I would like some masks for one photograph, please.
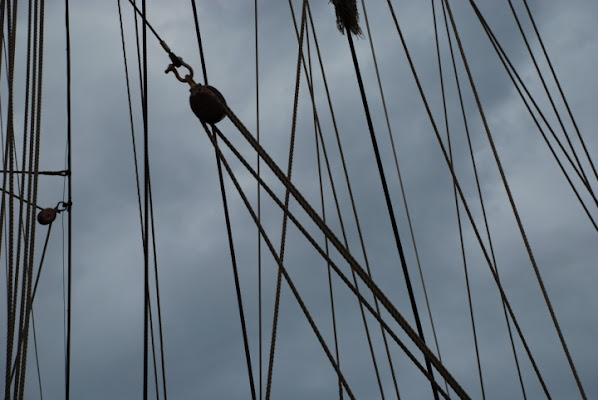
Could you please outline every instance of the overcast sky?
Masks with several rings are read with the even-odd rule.
[[[71,398],[76,399],[128,399],[141,397],[143,377],[143,255],[117,2],[82,1],[71,4],[73,104],[73,305]],[[250,393],[214,149],[188,105],[188,86],[163,73],[170,60],[148,30],[148,91],[150,156],[168,395],[172,398],[247,399]],[[496,146],[534,255],[588,398],[598,398],[598,362],[597,272],[598,248],[594,229],[542,139],[467,2],[452,1],[453,12]],[[451,178],[385,1],[367,1],[367,10],[422,269],[444,365],[472,398],[481,398]],[[347,40],[336,28],[334,6],[326,1],[311,1],[314,22],[373,277],[401,313],[415,327],[370,140]],[[459,74],[499,272],[509,299],[553,399],[581,398],[535,278],[460,60]],[[528,2],[590,154],[598,150],[595,71],[598,67],[598,3],[588,0]],[[219,88],[228,104],[254,135],[256,131],[255,64],[253,2],[232,0],[197,2],[210,85]],[[298,45],[288,1],[259,1],[259,64],[260,136],[263,146],[284,172],[287,168]],[[522,398],[499,295],[471,225],[461,209],[466,253],[486,397],[490,399]],[[339,396],[334,372],[287,285],[283,284],[272,399],[329,399]],[[63,232],[60,217],[53,231],[34,308],[44,398],[61,398],[64,394]],[[40,169],[63,170],[66,139],[64,6],[47,2],[42,153]],[[427,343],[435,348],[387,130],[367,34],[355,42],[370,108]],[[357,399],[381,399],[357,301],[338,278],[334,279],[341,368]],[[392,2],[437,126],[445,134],[431,2],[412,0]],[[259,374],[257,229],[229,177],[226,184],[256,386]],[[284,263],[330,348],[334,349],[326,263],[290,223]],[[506,1],[480,0],[478,6],[553,127],[558,125]],[[191,6],[186,0],[147,3],[148,19],[173,51],[194,67],[196,81],[203,83]],[[485,233],[443,25],[441,49],[456,172],[478,228]],[[321,211],[312,106],[302,70],[293,180],[315,209]],[[315,100],[352,254],[364,265],[311,31]],[[395,343],[389,343],[402,399],[433,398],[428,382]],[[263,245],[263,388],[264,394],[277,268],[267,247]],[[122,0],[138,152],[142,150],[142,124],[132,7]],[[386,399],[396,397],[379,327],[368,317]],[[280,244],[282,211],[262,192],[262,222],[277,251]],[[515,340],[528,399],[545,398],[519,339]],[[62,199],[63,181],[59,177],[40,177],[40,206],[53,206]],[[256,182],[229,151],[224,153],[248,197],[256,205]],[[254,166],[256,155],[227,119],[218,126]],[[343,238],[327,176],[324,185],[327,221],[336,235]],[[21,6],[17,61],[24,62],[27,9]],[[541,51],[520,0],[513,0],[537,56]],[[292,200],[291,208],[322,246],[323,236]],[[29,367],[26,398],[39,398],[36,371]],[[424,359],[397,324],[390,324],[420,360]],[[264,178],[283,199],[285,190],[270,172]],[[595,220],[598,214],[586,190],[582,196]],[[337,252],[330,253],[347,275],[350,271]],[[17,125],[22,123],[22,101],[15,110]],[[6,79],[3,75],[1,102],[5,105]],[[301,1],[292,2],[298,19]],[[362,31],[367,30],[360,7]],[[544,59],[539,66],[549,76]],[[0,318],[6,322],[3,300]]]

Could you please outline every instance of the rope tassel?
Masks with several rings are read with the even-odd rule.
[[[358,15],[356,0],[329,0],[334,5],[337,19],[337,28],[344,34],[345,29],[355,35],[361,36],[362,32],[358,22],[359,18],[359,13]]]

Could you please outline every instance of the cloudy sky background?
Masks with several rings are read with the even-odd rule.
[[[143,349],[143,257],[117,3],[84,1],[71,5],[73,84],[73,267],[72,398],[125,399],[141,397]],[[148,30],[148,90],[151,169],[163,318],[168,395],[172,398],[250,398],[250,394],[213,146],[188,106],[188,87],[164,72],[169,59]],[[488,120],[529,239],[588,398],[598,397],[596,286],[598,282],[596,234],[522,104],[468,4],[453,1],[453,11]],[[408,66],[385,1],[379,0],[366,3],[422,266],[444,364],[472,398],[481,398],[467,300],[451,179]],[[414,327],[346,38],[337,31],[333,6],[325,2],[310,2],[374,279]],[[469,89],[464,96],[500,273],[507,293],[553,398],[580,398],[536,282]],[[598,147],[596,106],[598,54],[598,4],[589,0],[551,1],[529,3],[591,155]],[[223,0],[198,3],[209,81],[223,93],[229,105],[252,132],[256,131],[253,2]],[[264,147],[284,171],[287,161],[298,45],[287,1],[259,1],[260,133]],[[272,393],[273,399],[335,398],[338,390],[334,373],[290,291],[284,285]],[[487,398],[522,398],[499,297],[469,222],[462,219]],[[64,394],[63,241],[59,218],[54,228],[35,307],[42,384],[45,398],[60,398]],[[63,169],[66,132],[64,37],[64,7],[51,3],[46,8],[45,78],[41,169]],[[387,133],[367,37],[355,43],[427,341],[432,346],[432,335]],[[335,284],[341,366],[357,399],[380,399],[357,302],[337,278]],[[444,126],[430,3],[412,0],[393,3],[438,127]],[[258,377],[257,230],[229,178],[227,188],[254,371]],[[286,266],[329,345],[333,347],[326,264],[289,223]],[[194,67],[196,81],[202,81],[191,5],[185,1],[166,2],[148,1],[148,19],[174,52]],[[556,122],[506,2],[485,1],[478,4],[511,60],[556,128]],[[301,83],[293,180],[316,209],[320,210],[312,110],[304,74]],[[363,262],[319,69],[313,59],[316,101],[352,253]],[[456,171],[479,228],[483,225],[452,75],[446,74]],[[428,383],[396,345],[390,344],[402,398],[433,398]],[[264,391],[277,265],[263,246]],[[138,146],[143,142],[131,6],[122,1]],[[263,193],[263,223],[275,247],[279,247],[282,213]],[[387,398],[395,397],[379,328],[368,318]],[[40,205],[53,206],[62,199],[63,181],[56,177],[40,177]],[[520,343],[516,340],[528,398],[544,398]],[[250,199],[255,205],[256,183],[229,152],[224,152]],[[218,126],[252,163],[256,156],[228,120]],[[325,178],[326,213],[332,230],[342,237],[328,182]],[[24,5],[21,10],[18,62],[23,62],[27,17]],[[28,370],[27,399],[40,396],[34,368]],[[447,41],[442,33],[443,69],[449,71]],[[284,189],[270,173],[264,177],[282,197]],[[323,244],[322,235],[308,222],[308,230]],[[296,203],[290,202],[301,221],[307,222]],[[2,79],[2,103],[5,107],[6,77]],[[532,35],[529,21],[521,14],[527,34]],[[461,87],[469,87],[460,65]],[[299,17],[302,2],[294,1],[295,14]],[[14,119],[21,125],[21,105]],[[597,209],[587,202],[595,218]],[[398,326],[391,325],[408,342]]]

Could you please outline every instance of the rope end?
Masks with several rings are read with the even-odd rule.
[[[337,28],[344,34],[345,30],[346,30],[355,35],[362,36],[362,32],[359,26],[359,16],[357,8],[356,0],[329,0],[334,5],[337,19]]]

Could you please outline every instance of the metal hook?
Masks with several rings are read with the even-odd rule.
[[[196,84],[193,78],[193,70],[191,66],[182,60],[182,58],[174,56],[174,54],[170,52],[172,62],[165,71],[164,73],[173,72],[175,76],[180,82],[187,83],[193,88]],[[189,73],[188,72],[183,79],[178,72],[177,67],[182,66],[188,69]]]
[[[63,211],[69,210],[71,206],[71,203],[69,202],[60,201],[56,206],[54,209],[58,213],[62,212]]]

